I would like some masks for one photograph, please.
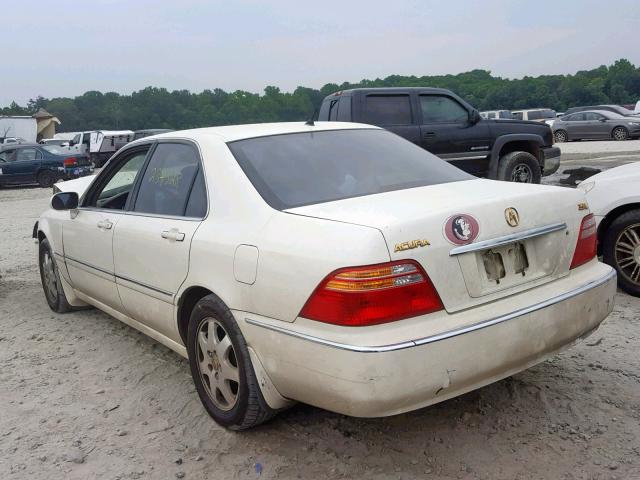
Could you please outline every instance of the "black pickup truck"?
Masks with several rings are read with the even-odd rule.
[[[493,179],[539,184],[542,176],[552,174],[558,169],[560,161],[560,149],[553,146],[553,137],[550,127],[543,123],[513,120],[492,120],[482,119],[478,111],[451,91],[443,89],[412,87],[408,88],[364,88],[341,91],[327,96],[322,102],[318,115],[318,121],[340,121],[370,124],[385,128],[411,141],[443,159],[472,174]]]

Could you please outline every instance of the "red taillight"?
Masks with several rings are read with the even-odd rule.
[[[72,157],[68,157],[63,160],[63,163],[64,167],[72,167],[76,166],[76,158]]]
[[[596,256],[596,252],[597,230],[595,218],[592,213],[583,218],[581,225],[575,250],[570,267],[572,269],[585,263],[592,259]]]
[[[429,313],[443,309],[441,299],[426,273],[416,262],[408,260],[368,266],[344,268],[334,271],[323,280],[307,301],[299,316],[313,320],[345,326],[365,326],[389,322]]]

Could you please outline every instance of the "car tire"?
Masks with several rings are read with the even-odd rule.
[[[618,284],[621,289],[632,295],[640,297],[640,209],[635,209],[626,212],[617,217],[609,226],[604,234],[602,250],[603,260],[617,271]]]
[[[538,160],[530,153],[522,151],[515,151],[504,155],[500,160],[498,170],[498,180],[509,181],[521,183],[533,183],[538,184],[541,182],[542,172]]]
[[[40,186],[44,188],[48,188],[52,187],[56,180],[56,175],[52,171],[48,170],[43,170],[37,174],[37,181]]]
[[[277,412],[269,407],[264,399],[252,365],[246,342],[231,312],[217,296],[211,294],[198,301],[191,314],[187,335],[187,349],[191,373],[200,399],[208,414],[219,424],[231,430],[242,430],[254,427],[272,418]]]
[[[566,131],[564,130],[558,130],[554,132],[554,139],[556,143],[564,143],[568,141],[568,135]]]
[[[63,289],[56,261],[49,243],[45,237],[39,244],[39,267],[41,280],[46,300],[50,308],[57,313],[63,313],[71,311],[73,309],[68,302]]]
[[[629,139],[629,132],[625,127],[619,126],[615,128],[614,128],[612,132],[612,138],[617,141],[624,141]]]

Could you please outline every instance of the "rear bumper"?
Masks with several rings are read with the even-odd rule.
[[[541,149],[544,159],[543,176],[551,175],[557,171],[559,167],[561,159],[561,152],[560,148],[556,147],[545,147]]]
[[[371,343],[370,335],[358,328],[334,327],[324,335],[312,334],[328,327],[301,318],[289,324],[236,312],[243,333],[256,353],[278,392],[285,397],[351,416],[368,417],[388,416],[419,408],[451,398],[504,378],[537,364],[595,330],[611,311],[616,288],[615,270],[594,261],[576,270],[581,271],[522,294],[500,300],[489,305],[447,315],[447,324],[453,318],[458,327],[436,331],[429,335],[400,339],[395,325],[388,324],[388,334],[378,325],[377,339],[394,339],[391,343]],[[416,331],[431,321],[430,316],[418,317],[421,327],[408,329]],[[340,330],[347,335],[331,335],[331,330]],[[485,317],[479,320],[474,310],[480,310]],[[359,342],[364,337],[370,344]]]
[[[92,166],[83,166],[79,167],[66,168],[59,174],[59,179],[65,180],[69,180],[78,178],[93,174],[94,170]]]

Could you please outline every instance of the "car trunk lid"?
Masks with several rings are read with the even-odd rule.
[[[289,209],[288,213],[369,226],[379,229],[385,238],[391,260],[414,259],[422,264],[438,291],[447,311],[454,312],[520,292],[568,274],[582,218],[589,212],[579,210],[578,204],[584,201],[583,193],[570,189],[537,185],[520,184],[478,179],[396,191]],[[450,230],[452,221],[460,216],[471,218],[470,222],[477,222],[477,235],[470,244],[454,244]],[[509,221],[508,209],[515,209],[519,221]],[[328,241],[345,241],[348,239],[328,239]]]

